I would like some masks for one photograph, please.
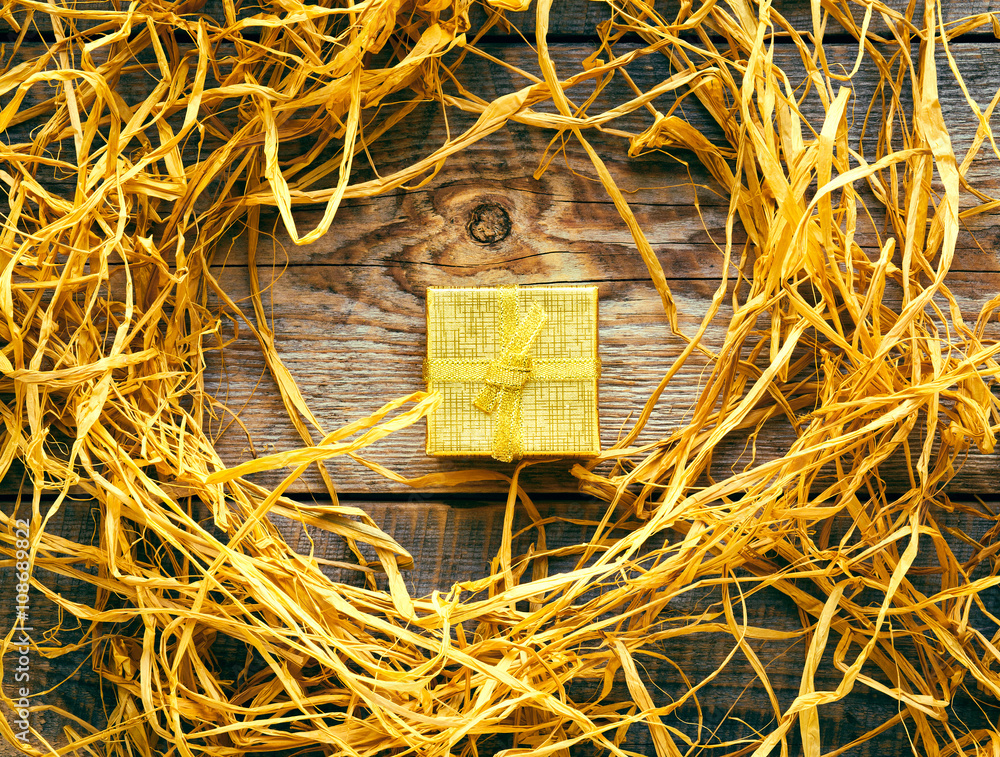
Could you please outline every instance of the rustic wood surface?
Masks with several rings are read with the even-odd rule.
[[[280,226],[258,257],[262,285],[266,285],[280,352],[317,416],[331,428],[374,411],[386,398],[421,389],[420,366],[424,353],[424,293],[430,285],[596,283],[599,287],[602,372],[600,403],[603,445],[612,446],[684,345],[672,333],[632,239],[581,150],[571,145],[538,181],[531,177],[551,135],[514,124],[482,141],[449,162],[438,177],[420,190],[349,201],[341,212],[336,232],[304,248],[293,245]],[[682,331],[693,334],[720,279],[727,201],[710,177],[691,160],[686,166],[664,155],[627,159],[625,143],[594,133],[593,140],[628,199],[657,254],[679,306]],[[289,449],[300,444],[290,422],[279,422],[283,409],[252,336],[245,332],[209,370],[210,380],[219,378],[218,393],[236,409],[258,447],[252,450],[240,428],[221,419],[228,431],[220,436],[218,450],[234,465],[257,452]],[[968,219],[951,284],[967,317],[974,317],[1000,285],[999,214],[982,214]],[[423,455],[423,425],[399,433],[363,454],[407,477],[460,468],[468,463]],[[707,365],[693,358],[665,394],[640,440],[655,440],[679,427],[697,399]],[[430,105],[406,127],[392,148],[374,152],[373,160],[382,174],[392,171],[404,156],[427,154],[446,138],[439,110]],[[955,44],[955,53],[970,87],[989,93],[1000,87],[1000,48]],[[330,461],[330,470],[344,492],[392,492],[406,489],[347,459]],[[956,491],[993,491],[996,458],[972,454],[951,487]],[[468,226],[475,211],[485,206],[499,206],[510,220],[510,234],[492,244],[479,243]],[[248,294],[245,245],[239,236],[224,256],[219,278],[236,294]],[[504,68],[472,61],[481,96],[489,98],[520,86]],[[537,489],[568,492],[577,486],[563,463],[526,471],[528,484]],[[756,459],[761,462],[781,453],[791,443],[791,428],[776,422],[757,437]],[[746,435],[734,435],[717,449],[717,471],[751,464]],[[971,142],[975,127],[963,116],[960,92],[942,87],[957,142]],[[639,86],[649,86],[666,76],[667,68],[653,60],[633,74]],[[593,51],[586,45],[564,44],[552,52],[567,67]],[[976,178],[987,191],[998,189],[996,164],[983,159]],[[528,54],[522,47],[494,47],[490,51],[528,69]],[[907,467],[900,461],[884,469],[889,487],[905,485]],[[860,110],[872,96],[873,81],[859,73],[855,87]],[[720,345],[726,329],[725,309],[706,334],[707,345]],[[304,209],[297,214],[299,229],[317,224],[321,211]],[[315,470],[296,483],[297,491],[320,491]],[[637,132],[648,126],[648,113],[635,114],[628,127]],[[879,239],[873,227],[860,240],[874,251]],[[691,119],[710,132],[708,117],[692,109]],[[261,483],[275,483],[284,472],[260,475]],[[451,129],[462,128],[462,114],[450,114]],[[854,51],[846,46],[831,50],[849,60]],[[609,87],[604,103],[626,95]],[[789,61],[797,54],[785,48],[775,54]]]
[[[414,556],[415,567],[406,578],[412,596],[425,596],[434,591],[446,592],[453,584],[490,575],[490,563],[499,549],[505,506],[473,499],[443,502],[415,494],[406,500],[359,502],[381,526]],[[774,727],[773,712],[748,660],[741,652],[725,664],[733,646],[731,636],[702,634],[679,638],[657,650],[678,667],[651,657],[641,659],[657,701],[664,703],[686,690],[676,672],[678,668],[697,681],[724,664],[724,671],[699,695],[705,727],[717,728],[720,740],[752,737],[754,731]],[[33,680],[51,685],[65,681],[46,696],[45,704],[68,711],[99,728],[106,720],[106,713],[114,704],[113,691],[89,668],[89,645],[54,660],[32,659]],[[825,750],[843,746],[897,714],[897,704],[859,684],[848,697],[820,709]],[[536,501],[541,517],[546,520],[546,543],[552,551],[586,542],[604,512],[604,504],[588,499]],[[751,646],[764,666],[783,709],[797,696],[806,645],[800,640],[752,641]],[[781,592],[768,588],[745,603],[749,625],[785,632],[801,631],[804,622],[795,603]],[[300,525],[277,517],[273,519],[291,546],[329,561],[354,562],[343,542],[322,531],[304,531]],[[87,502],[70,501],[52,518],[52,531],[95,544],[98,537],[92,510]],[[912,754],[907,728],[899,724],[845,754],[857,757],[901,757]],[[58,639],[66,646],[80,637],[74,619],[59,616],[54,605],[34,597],[29,620],[36,629],[64,628]],[[714,590],[695,590],[673,600],[669,611],[676,617],[702,612],[722,596]],[[938,573],[921,574],[920,567],[940,569],[933,547],[925,547],[908,579],[921,591],[933,592]],[[40,577],[54,590],[78,602],[94,601],[93,587],[47,573]],[[985,727],[1000,711],[983,712],[970,700],[956,701],[952,713],[969,727]],[[244,663],[244,650],[221,635],[212,650],[224,669],[238,671]],[[515,562],[538,538],[523,513],[516,514],[512,554]],[[836,688],[841,676],[832,663],[832,648],[816,676],[817,690]],[[64,717],[45,712],[36,721],[48,739],[60,744]],[[639,755],[656,755],[647,729],[635,727],[626,746]],[[358,571],[330,567],[323,570],[334,580],[360,585],[364,579]],[[689,733],[699,713],[692,707],[680,710],[675,726]],[[549,573],[573,569],[576,557],[550,558]],[[1,570],[0,597],[13,594],[13,571]],[[981,595],[987,607],[1000,612],[1000,586]],[[983,524],[966,520],[960,523],[975,538],[983,537]],[[573,687],[572,696],[582,699],[597,693],[584,684]],[[610,696],[615,701],[629,701],[629,693],[617,683]],[[958,525],[957,517],[935,512],[945,524]],[[0,755],[18,755],[0,740]],[[970,622],[986,627],[977,611]],[[797,731],[791,735],[793,756],[796,752]],[[959,558],[969,552],[954,544]],[[987,503],[995,511],[1000,505],[996,500]]]
[[[449,160],[437,177],[418,190],[344,201],[334,232],[309,246],[294,246],[273,213],[264,213],[263,227],[275,233],[258,254],[258,267],[282,357],[317,417],[328,431],[373,412],[388,398],[421,389],[420,366],[424,352],[424,293],[430,285],[597,283],[600,297],[600,351],[603,363],[600,406],[603,446],[610,446],[625,431],[684,344],[670,330],[635,244],[581,149],[571,144],[538,180],[532,177],[552,134],[513,123]],[[629,159],[625,140],[595,132],[590,136],[631,205],[659,259],[679,306],[682,332],[693,334],[720,279],[728,198],[691,156],[655,154]],[[222,353],[210,353],[206,379],[221,401],[238,413],[251,438],[224,413],[212,426],[222,458],[229,464],[300,445],[252,334],[245,327],[237,336],[223,328],[224,337],[236,336]],[[950,282],[966,316],[973,320],[1000,285],[1000,213],[984,213],[966,218]],[[413,157],[429,154],[446,140],[446,122],[437,106],[428,103],[403,125],[392,143],[375,143],[369,165],[358,161],[358,181],[399,169]],[[423,455],[424,425],[420,423],[366,450],[363,455],[407,477],[466,467],[469,463]],[[663,396],[640,441],[652,441],[682,426],[704,382],[706,363],[693,358]],[[716,473],[774,458],[791,444],[790,426],[775,421],[749,447],[746,434],[735,434],[717,447]],[[967,86],[984,103],[1000,86],[1000,45],[955,42],[951,48]],[[327,464],[342,494],[404,493],[408,490],[346,457]],[[236,300],[250,294],[245,237],[239,234],[218,248],[214,273]],[[941,62],[941,101],[958,149],[967,149],[977,128],[946,64]],[[508,70],[477,57],[467,60],[467,77],[486,100],[526,84]],[[993,492],[996,458],[972,452],[949,489],[958,492]],[[565,462],[528,470],[525,483],[537,490],[566,493],[577,489]],[[481,208],[495,208],[509,220],[509,233],[486,244],[474,236],[470,221]],[[855,133],[860,134],[876,80],[864,66],[851,82],[855,93]],[[985,193],[1000,194],[998,161],[984,152],[969,176]],[[522,43],[486,44],[487,52],[535,74],[532,53]],[[559,69],[568,70],[594,50],[589,43],[560,43],[551,48]],[[650,87],[670,73],[659,58],[646,58],[630,72],[639,87]],[[594,111],[630,99],[624,85],[611,84],[594,105]],[[907,485],[906,464],[899,459],[883,468],[889,488]],[[323,487],[313,467],[289,491],[316,495]],[[728,312],[724,309],[705,335],[708,346],[721,344]],[[652,120],[644,110],[626,118],[617,126],[639,134]],[[139,102],[153,85],[147,76],[131,91],[124,81],[120,89],[128,102]],[[827,51],[831,61],[850,63],[856,54],[854,45],[830,45]],[[295,211],[299,230],[316,225],[322,211],[305,206]],[[717,129],[706,114],[687,103],[686,115],[709,134]],[[798,54],[790,47],[778,47],[775,59],[794,74]],[[858,236],[861,244],[874,252],[880,244],[879,229],[870,226]],[[447,120],[453,133],[471,124],[474,116],[452,111]],[[27,122],[8,136],[11,143],[25,141],[32,124]],[[286,471],[258,474],[259,483],[276,484]],[[472,489],[500,492],[502,484],[488,481]],[[819,118],[820,103],[807,99],[805,110]],[[485,461],[480,467],[503,470],[504,465]],[[745,238],[737,227],[736,248]]]
[[[562,0],[554,4],[549,26],[550,34],[556,37],[591,37],[597,24],[611,17],[610,6],[600,0]],[[992,0],[951,0],[943,4],[944,19],[947,24],[958,24],[970,16],[997,11],[998,5]],[[535,31],[534,8],[527,11],[506,13],[507,25],[500,21],[488,32],[489,36],[508,36],[533,35]],[[811,30],[813,17],[809,2],[801,0],[778,0],[771,5],[798,30]],[[188,0],[181,5],[187,14],[201,14],[214,19],[225,18],[223,0]],[[267,14],[267,5],[264,0],[234,0],[235,18],[241,20]],[[87,12],[107,11],[115,6],[114,0],[77,0],[77,10]],[[848,15],[861,25],[865,9],[847,0],[839,0],[836,4],[842,14]],[[45,34],[53,32],[48,16],[37,12],[28,31]],[[475,30],[489,17],[485,3],[477,3],[470,10],[470,19]],[[673,18],[682,4],[676,0],[656,3],[657,10],[666,19]],[[870,21],[869,32],[883,35],[889,29],[879,16]],[[74,25],[81,31],[99,23],[100,19],[88,19],[81,13]],[[885,6],[901,12],[907,7],[907,0],[885,0]],[[13,14],[20,26],[26,19],[26,13]],[[0,31],[16,34],[8,27]],[[989,27],[979,31],[990,33]],[[836,33],[836,27],[829,30]]]
[[[294,247],[279,227],[258,259],[280,352],[315,413],[331,429],[371,412],[386,399],[419,389],[424,346],[423,295],[429,285],[589,282],[599,285],[601,302],[601,413],[603,444],[612,445],[675,358],[682,344],[670,331],[632,240],[581,151],[572,145],[537,181],[532,176],[551,135],[513,124],[450,160],[439,176],[419,190],[344,202],[334,231],[310,247]],[[595,133],[592,138],[635,211],[668,276],[686,333],[693,332],[719,280],[727,200],[697,163],[659,154],[629,160],[623,140]],[[412,594],[422,595],[486,573],[499,542],[503,513],[494,484],[455,492],[446,501],[394,484],[352,461],[334,462],[329,467],[343,497],[361,506],[416,558],[408,580]],[[222,415],[212,426],[221,454],[230,463],[299,445],[252,337],[244,330],[222,354],[214,353],[205,379],[250,430],[250,440]],[[1000,289],[1000,213],[968,218],[950,283],[969,317]],[[720,734],[736,738],[766,727],[772,719],[761,690],[745,684],[754,677],[745,658],[737,657],[703,696],[706,723],[726,722]],[[36,660],[35,673],[49,685],[68,679],[47,701],[99,726],[114,697],[90,669],[86,651],[52,661]],[[844,745],[894,714],[892,703],[860,686],[848,699],[821,710],[825,746]],[[553,15],[553,56],[563,72],[593,52],[593,27],[609,13],[604,3],[574,1]],[[442,144],[446,131],[440,109],[430,104],[417,111],[392,144],[373,150],[372,161],[383,174]],[[603,505],[570,495],[576,484],[563,464],[531,467],[522,482],[532,491],[559,497],[540,501],[542,514],[583,520],[600,518]],[[1000,88],[1000,45],[982,34],[951,45],[959,67],[981,106]],[[468,466],[422,455],[423,425],[407,429],[374,447],[365,455],[407,477]],[[653,440],[679,427],[695,401],[705,365],[693,360],[662,399],[643,437]],[[797,693],[804,649],[789,643],[758,645],[784,707]],[[703,637],[663,651],[694,678],[709,674],[731,649],[725,637],[708,643]],[[219,250],[213,272],[236,299],[249,293],[245,241],[239,234]],[[997,457],[972,454],[951,486],[955,496],[997,493]],[[752,622],[783,630],[802,628],[798,611],[777,592],[758,596],[748,607]],[[470,58],[477,94],[488,99],[525,85],[504,68]],[[976,129],[957,87],[941,83],[941,102],[958,145],[969,145]],[[51,527],[68,538],[91,539],[95,517],[88,502],[74,502],[58,515]],[[905,727],[897,726],[847,754],[893,757],[912,753]],[[488,52],[535,73],[530,52],[513,31],[497,28]],[[476,240],[474,218],[484,207],[507,216],[511,230],[494,241]],[[717,471],[747,466],[752,460],[745,436],[729,440],[717,450]],[[778,422],[757,437],[756,461],[779,455],[793,436]],[[558,520],[547,531],[549,546],[572,545],[587,537],[587,526]],[[857,134],[875,82],[864,66],[853,79]],[[1000,169],[986,157],[973,168],[974,181],[985,191],[1000,195]],[[649,59],[633,71],[638,86],[649,86],[668,75],[665,63]],[[988,0],[948,3],[945,16],[950,21],[995,8]],[[678,684],[669,664],[648,666],[662,697],[669,697]],[[317,555],[328,560],[347,559],[343,543],[312,533]],[[812,27],[807,3],[787,1],[776,6],[801,28]],[[58,591],[85,602],[92,590],[52,576],[41,577]],[[35,594],[35,626],[55,628],[59,617]],[[318,476],[309,473],[292,490],[297,497],[322,496]],[[123,81],[119,91],[129,102],[149,91],[149,81]],[[900,461],[884,470],[889,487],[904,487],[904,466]],[[310,546],[301,530],[283,522],[283,533],[298,550]],[[592,110],[629,98],[626,89],[610,87]],[[855,45],[827,45],[828,55],[853,62]],[[630,747],[640,754],[654,754],[646,734],[637,729]],[[0,484],[6,509],[21,479],[13,474]],[[973,706],[959,703],[954,714],[972,723],[983,719]],[[650,124],[645,111],[621,124],[636,133]],[[8,145],[26,141],[30,123],[1,137]],[[792,70],[797,52],[778,46],[775,59]],[[0,596],[12,596],[12,571],[0,569]],[[531,13],[510,15],[522,32],[534,33]],[[315,208],[297,209],[300,230],[318,219]],[[452,112],[448,123],[453,132],[471,123],[470,117]],[[726,329],[722,320],[708,331],[707,343],[716,345]],[[61,722],[53,715],[42,724],[47,734],[57,738]],[[359,581],[359,573],[330,569],[337,580]],[[870,227],[861,244],[875,250],[878,231]],[[693,107],[685,113],[708,130],[711,124]],[[984,600],[1000,612],[1000,593],[992,592]],[[257,477],[262,484],[278,481],[281,471]],[[0,608],[0,626],[5,633],[12,619]],[[528,531],[515,548],[524,551],[533,539]],[[203,10],[218,15],[221,4],[213,1]],[[372,175],[372,168],[359,166],[359,179]],[[691,607],[712,597],[690,597]],[[35,40],[21,54],[40,50]],[[943,83],[952,76],[942,64]],[[570,567],[554,560],[552,570]]]

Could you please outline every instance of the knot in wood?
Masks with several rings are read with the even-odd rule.
[[[478,205],[471,211],[467,227],[468,232],[475,242],[482,244],[494,244],[503,240],[509,235],[512,227],[510,218],[506,210],[498,204],[489,202]]]

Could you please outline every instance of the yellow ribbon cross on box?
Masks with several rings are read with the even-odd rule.
[[[427,292],[428,351],[423,373],[429,389],[442,395],[442,403],[428,418],[427,453],[434,455],[457,456],[491,456],[502,461],[541,456],[590,456],[600,451],[597,398],[600,364],[597,353],[597,289],[592,286],[495,287],[491,288],[429,288]]]

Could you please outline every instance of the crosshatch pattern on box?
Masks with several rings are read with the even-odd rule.
[[[597,288],[593,286],[539,286],[515,288],[518,316],[523,319],[535,303],[543,309],[547,320],[530,347],[533,371],[521,392],[522,456],[590,456],[600,451],[598,415]],[[428,374],[428,389],[441,393],[442,403],[428,418],[427,453],[433,455],[458,456],[491,456],[496,416],[478,409],[474,403],[484,385],[486,363],[498,357],[503,350],[500,288],[429,288],[427,292],[427,356],[429,365],[439,361],[468,361],[481,367],[469,371],[467,380],[435,380]],[[577,375],[585,365],[591,376],[559,380],[563,365],[576,366]]]

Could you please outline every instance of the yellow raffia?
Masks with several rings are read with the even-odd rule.
[[[1000,160],[992,124],[1000,93],[972,96],[953,46],[957,35],[1000,29],[992,13],[946,21],[941,2],[892,6],[878,0],[795,3],[610,0],[592,56],[560,61],[548,42],[552,0],[326,2],[284,0],[252,9],[224,0],[212,12],[199,0],[104,3],[7,0],[0,15],[13,41],[0,52],[0,178],[9,199],[0,230],[0,472],[30,525],[24,540],[8,507],[0,518],[4,572],[28,561],[32,595],[75,621],[31,636],[35,660],[82,652],[103,684],[106,722],[95,724],[33,692],[32,719],[63,723],[59,733],[31,732],[26,755],[222,757],[253,753],[568,757],[579,752],[680,754],[837,756],[894,733],[918,754],[958,757],[1000,754],[1000,611],[1000,516],[995,505],[946,493],[971,448],[992,452],[1000,425],[995,292],[971,302],[954,291],[960,229],[1000,206],[976,170]],[[538,174],[570,143],[579,145],[631,235],[681,350],[618,441],[585,464],[567,463],[585,491],[608,505],[601,517],[569,520],[588,534],[577,544],[551,546],[546,518],[513,474],[471,468],[409,479],[359,455],[370,445],[441,411],[444,394],[423,392],[333,420],[314,414],[286,365],[263,303],[257,260],[263,211],[276,213],[295,242],[306,243],[335,228],[343,201],[425,186],[456,154],[513,122],[553,137]],[[414,559],[361,508],[343,504],[324,460],[348,457],[395,482],[432,490],[490,482],[508,487],[500,544],[487,575],[429,596],[412,596],[403,574]],[[700,164],[728,204],[715,290],[696,327],[685,331],[661,261],[601,152],[611,139],[616,159],[658,151]],[[237,323],[255,339],[302,445],[236,465],[219,457],[210,428],[221,403],[206,386],[205,364],[226,346],[225,323]],[[472,122],[421,153],[359,181],[355,165],[395,143],[410,116],[427,103]],[[361,580],[331,580],[318,556],[293,550],[272,515],[345,540]],[[493,28],[511,31],[502,11],[531,12],[535,31],[528,64],[499,58],[481,40]],[[649,421],[692,366],[701,372],[700,398],[670,434],[649,434]],[[838,744],[830,715],[857,698],[883,702],[882,721]],[[250,307],[226,288],[218,252],[245,227]],[[742,434],[776,452],[731,471],[712,464],[717,446]],[[502,67],[516,84],[487,101],[467,73],[474,58]],[[308,503],[288,495],[309,465],[319,465],[327,496]],[[973,137],[954,141],[940,104],[946,86]],[[61,509],[95,522],[93,541],[55,530]],[[728,681],[738,661],[759,722],[747,722]],[[754,611],[778,597],[798,610],[783,626]],[[236,675],[212,654],[221,640],[240,651]],[[679,664],[684,643],[700,645],[698,672]],[[5,685],[1,738],[16,742]],[[643,90],[637,72],[652,64],[669,69]],[[305,205],[323,210],[314,229],[298,229]],[[88,599],[59,590],[57,580],[93,587]],[[279,486],[261,487],[252,474],[284,470]],[[674,671],[675,686],[662,691],[649,670]],[[0,658],[14,660],[14,629],[0,642]],[[613,81],[627,94],[602,109]],[[795,673],[791,696],[774,669]]]

